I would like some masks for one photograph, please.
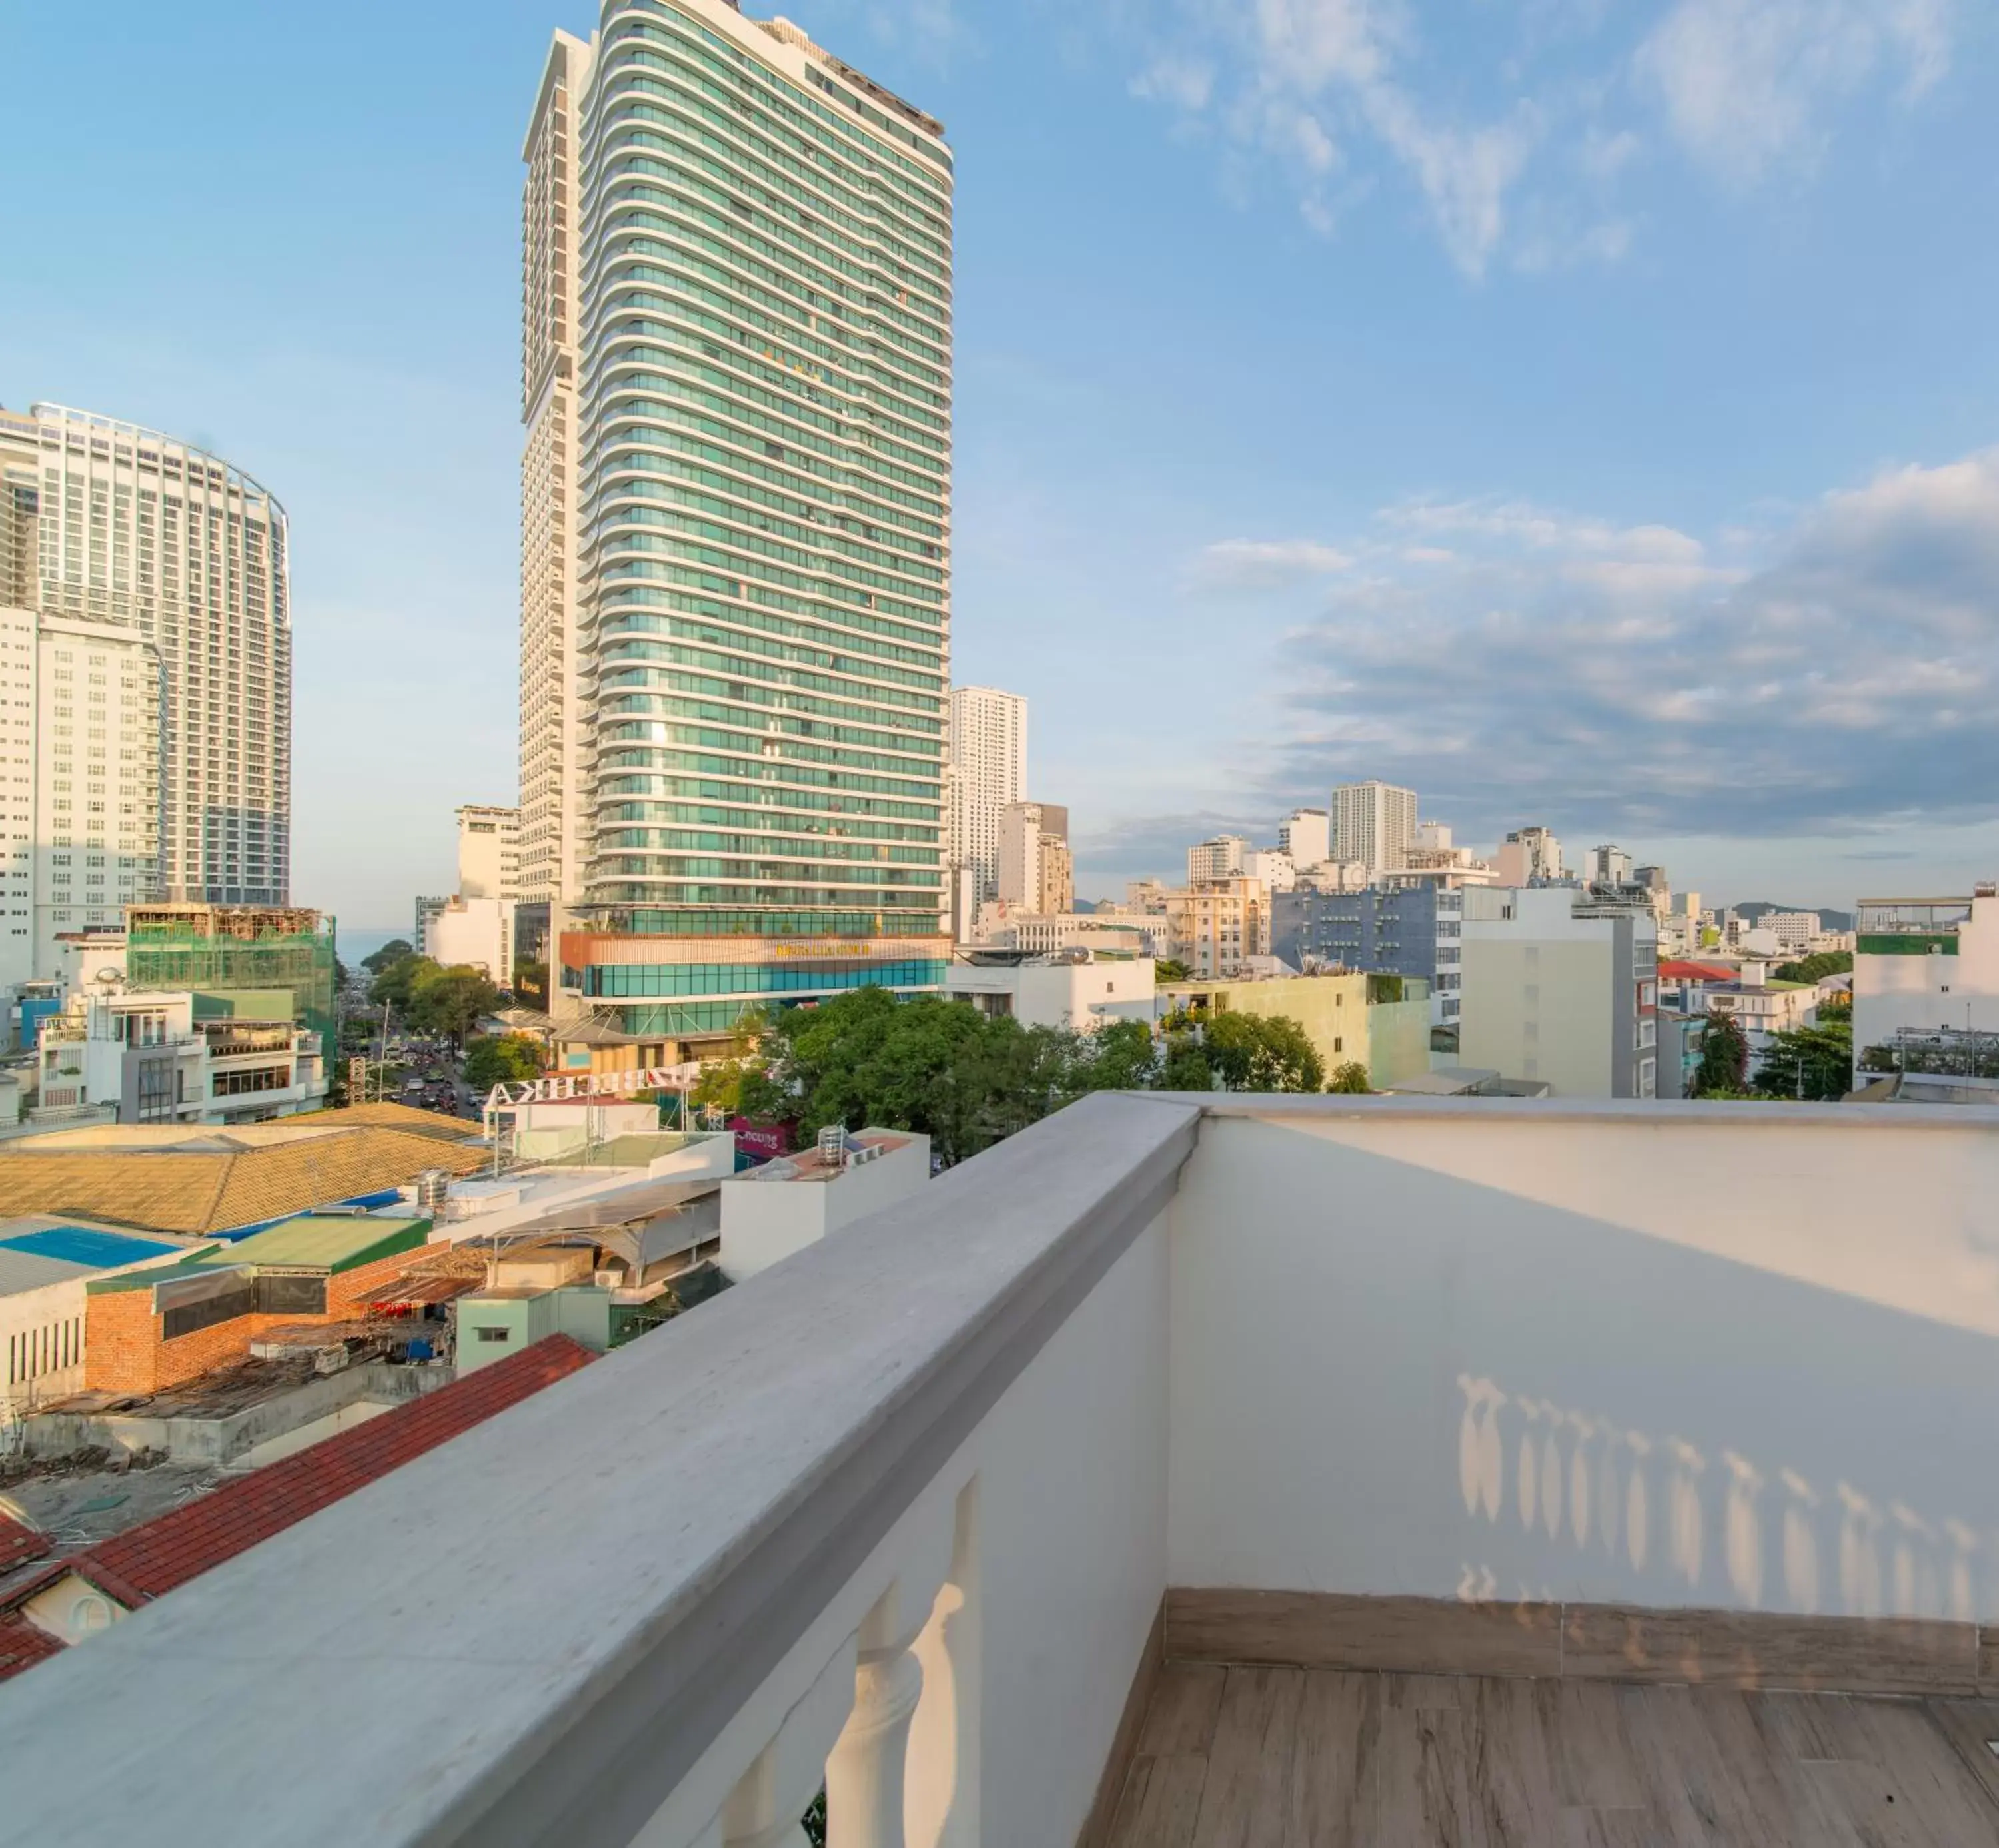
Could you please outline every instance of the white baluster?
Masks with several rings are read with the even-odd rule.
[[[936,1596],[929,1621],[913,1647],[923,1676],[921,1697],[910,1727],[908,1765],[905,1785],[906,1848],[976,1848],[979,1833],[982,1643],[979,1585],[979,1485],[975,1478],[956,1498],[950,1576]]]
[[[802,1818],[815,1792],[783,1789],[779,1779],[779,1756],[775,1744],[765,1749],[732,1794],[721,1817],[722,1848],[805,1848],[807,1839],[802,1826]]]
[[[826,1763],[829,1848],[905,1848],[904,1796],[909,1727],[921,1694],[923,1673],[912,1647],[930,1614],[927,1603],[907,1618],[899,1614],[899,1591],[892,1587],[871,1612],[861,1627],[852,1711]]]

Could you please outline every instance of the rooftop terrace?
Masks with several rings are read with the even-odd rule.
[[[796,1819],[824,1783],[834,1848],[1416,1843],[1956,1843],[1999,1838],[1999,1112],[1946,1108],[1150,1095],[1089,1099],[178,1590],[0,1692],[5,1826],[23,1840],[797,1848]]]

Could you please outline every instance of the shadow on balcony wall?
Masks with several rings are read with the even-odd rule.
[[[1999,1340],[1510,1190],[1423,1165],[1429,1126],[1368,1125],[1366,1149],[1277,1120],[1211,1120],[1175,1206],[1169,1579],[1176,1584],[1993,1620],[1999,1609]],[[1772,1210],[1821,1225],[1845,1278],[1858,1275],[1854,1213],[1866,1210],[1859,1166],[1895,1165],[1907,1184],[1904,1217],[1859,1227],[1891,1272],[1921,1241],[1909,1229],[1925,1206],[1974,1277],[1984,1257],[1955,1196],[1924,1188],[1947,1131],[1824,1128],[1782,1149],[1762,1143]],[[1652,1130],[1651,1165],[1627,1168],[1609,1129],[1561,1120],[1506,1125],[1506,1161],[1571,1164],[1574,1195],[1667,1189],[1715,1236],[1703,1157],[1727,1170],[1742,1131],[1690,1123]],[[1466,1125],[1445,1126],[1462,1161]]]

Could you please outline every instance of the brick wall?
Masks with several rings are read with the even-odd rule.
[[[168,1341],[163,1337],[164,1317],[152,1313],[151,1287],[89,1296],[85,1327],[85,1390],[133,1395],[154,1393],[248,1358],[251,1344],[274,1327],[327,1324],[355,1317],[369,1297],[393,1282],[422,1254],[420,1247],[328,1278],[325,1314],[243,1315]]]

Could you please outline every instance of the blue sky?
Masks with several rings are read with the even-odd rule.
[[[1862,891],[1949,887],[1999,872],[1999,40],[1990,8],[1927,0],[788,0],[815,36],[946,119],[958,160],[956,673],[1029,695],[1033,794],[1072,806],[1086,895],[1106,895],[1221,825],[1271,836],[1277,815],[1350,776],[1405,780],[1471,843],[1541,820],[1578,846],[1615,839],[1710,896],[1845,905]],[[173,12],[114,0],[84,15],[47,4],[0,9],[12,144],[39,154],[0,196],[0,402],[68,401],[208,441],[277,492],[293,517],[297,703],[294,894],[360,927],[401,922],[412,893],[449,886],[452,805],[514,793],[518,140],[550,27],[588,29],[591,9],[488,0],[281,9],[225,0]]]

